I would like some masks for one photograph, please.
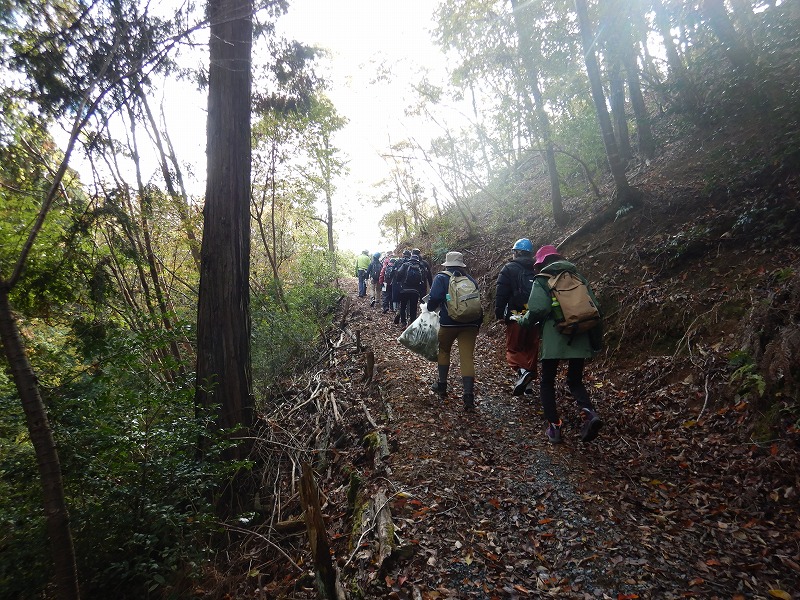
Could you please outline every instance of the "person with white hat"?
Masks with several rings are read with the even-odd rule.
[[[446,398],[452,344],[458,340],[458,346],[463,389],[463,406],[468,411],[473,411],[475,406],[475,368],[474,355],[476,340],[483,317],[482,310],[478,307],[479,315],[468,322],[455,321],[450,315],[448,309],[449,291],[451,277],[466,276],[472,283],[477,294],[477,282],[469,275],[461,252],[451,251],[446,254],[445,260],[441,265],[446,268],[434,277],[427,305],[429,311],[440,310],[439,348],[437,364],[438,378],[431,389],[442,399]]]

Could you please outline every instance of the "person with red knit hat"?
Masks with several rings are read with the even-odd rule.
[[[540,391],[542,406],[549,424],[546,433],[548,440],[555,445],[561,442],[562,424],[556,405],[555,383],[560,360],[568,361],[567,385],[579,408],[582,419],[579,436],[584,443],[596,438],[603,424],[590,399],[588,391],[583,381],[585,361],[601,349],[597,331],[593,330],[567,335],[556,329],[556,319],[553,313],[553,301],[548,283],[549,277],[567,271],[573,273],[586,285],[593,302],[599,306],[588,281],[579,273],[574,265],[563,258],[555,246],[546,245],[539,248],[535,256],[535,266],[541,270],[535,279],[528,301],[528,310],[518,321],[521,326],[531,326],[536,323],[541,323],[541,368]]]

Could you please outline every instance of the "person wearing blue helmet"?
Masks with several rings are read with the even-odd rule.
[[[534,265],[533,246],[528,238],[520,238],[512,246],[512,259],[503,266],[497,278],[495,301],[495,318],[506,325],[506,361],[515,370],[516,378],[513,389],[513,395],[517,396],[527,392],[532,393],[529,386],[536,377],[539,351],[539,331],[538,327],[522,328],[510,317],[526,313],[527,303],[535,276],[538,270]]]

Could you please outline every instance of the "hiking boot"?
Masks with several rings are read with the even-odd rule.
[[[374,307],[376,302],[375,298],[373,297],[370,302],[370,307]]]
[[[593,440],[598,436],[599,432],[603,425],[602,420],[596,412],[587,408],[583,408],[581,411],[583,419],[583,422],[580,429],[580,437],[582,442],[589,442]]]
[[[442,399],[446,398],[447,390],[447,386],[446,382],[442,382],[437,380],[431,385],[431,391]]]
[[[561,444],[561,429],[562,423],[559,419],[559,423],[550,423],[546,431],[546,435],[549,441],[553,444]]]
[[[393,321],[395,325],[399,324],[400,322],[400,314],[396,314]]]
[[[468,412],[474,412],[475,410],[474,394],[468,393],[464,393],[463,398],[464,409]]]
[[[513,390],[513,395],[518,396],[522,395],[525,391],[528,385],[532,380],[534,376],[533,372],[529,370],[521,369],[519,378],[515,384]]]

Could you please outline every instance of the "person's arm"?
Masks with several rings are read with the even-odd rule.
[[[445,301],[446,294],[449,281],[449,277],[445,274],[439,273],[433,280],[427,304],[428,311],[434,311],[438,309],[441,304]]]
[[[495,299],[495,317],[499,320],[506,320],[506,308],[513,291],[509,272],[511,268],[506,264],[501,270],[498,276]]]
[[[537,277],[532,287],[528,302],[528,310],[518,322],[523,326],[531,326],[538,322],[543,322],[550,314],[552,310],[550,294],[545,281],[541,278]]]

